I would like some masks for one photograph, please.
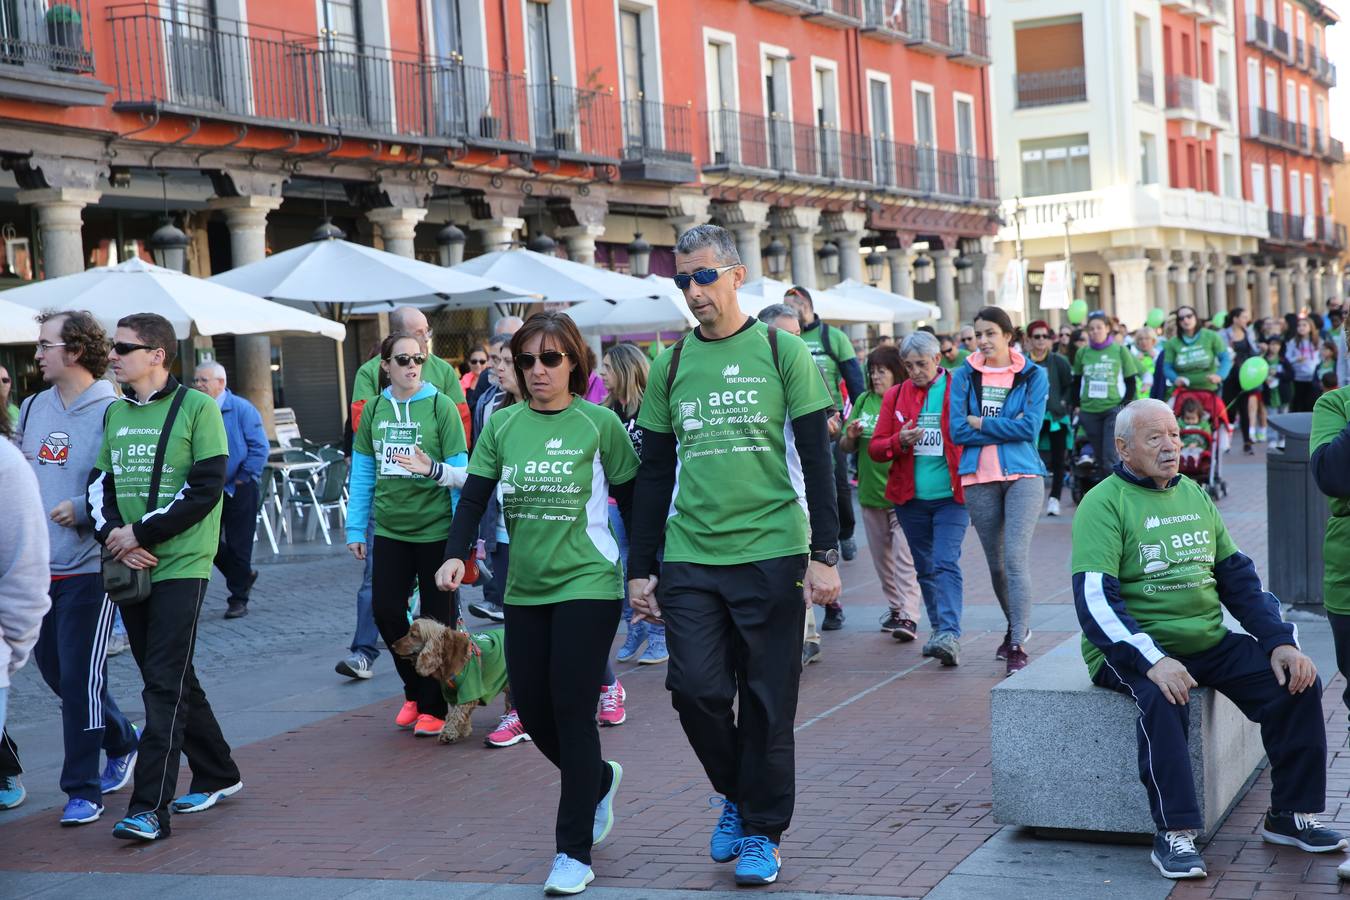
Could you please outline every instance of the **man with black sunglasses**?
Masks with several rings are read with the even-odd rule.
[[[797,702],[806,599],[823,606],[838,598],[838,516],[827,422],[831,401],[804,341],[759,322],[740,311],[736,292],[747,276],[729,231],[704,224],[682,234],[676,248],[677,281],[699,326],[654,362],[637,424],[644,429],[642,466],[638,474],[628,572],[651,573],[664,532],[664,555],[659,577],[630,579],[628,596],[638,618],[666,623],[670,656],[667,684],[686,735],[722,800],[722,811],[710,841],[710,855],[718,862],[736,861],[737,884],[766,884],[776,880],[780,866],[778,842],[791,820],[795,799],[793,723]]]

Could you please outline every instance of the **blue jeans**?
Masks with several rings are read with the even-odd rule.
[[[366,556],[362,583],[357,594],[357,620],[355,634],[350,648],[351,652],[361,654],[372,663],[379,655],[379,632],[374,619],[372,601],[372,589],[374,526],[372,517],[366,531]]]
[[[916,498],[894,508],[911,550],[931,628],[934,633],[947,633],[959,638],[961,634],[961,619],[963,603],[963,577],[959,562],[965,533],[970,521],[967,508],[951,499],[921,500]]]

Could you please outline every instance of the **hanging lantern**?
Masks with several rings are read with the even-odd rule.
[[[445,267],[457,265],[463,261],[466,238],[465,233],[454,224],[450,223],[438,232],[437,237],[440,264]]]
[[[186,251],[191,242],[188,236],[180,229],[175,226],[171,217],[166,214],[161,220],[159,228],[153,233],[148,242],[148,246],[157,265],[180,273],[186,271]]]
[[[913,263],[914,273],[914,282],[920,284],[926,284],[932,282],[935,276],[934,268],[932,259],[925,253],[921,253],[915,259]]]
[[[958,282],[964,285],[973,284],[975,275],[974,268],[974,261],[964,256],[960,256],[954,260],[953,264],[955,269],[957,270]]]
[[[542,232],[531,237],[526,246],[527,249],[544,255],[556,255],[557,246],[556,241],[546,234]]]
[[[883,278],[885,271],[886,261],[884,252],[879,247],[873,247],[871,251],[867,256],[865,262],[869,281],[874,283],[878,282]]]
[[[816,253],[820,262],[823,274],[828,277],[836,277],[839,272],[839,251],[837,245],[831,241],[826,241]]]
[[[764,251],[764,256],[768,273],[772,277],[776,278],[785,272],[788,252],[787,246],[775,235]]]
[[[311,235],[310,241],[333,240],[344,240],[346,237],[345,232],[340,228],[333,224],[330,217],[324,216],[321,223]]]
[[[644,278],[650,273],[650,260],[652,249],[652,245],[642,237],[641,232],[634,232],[634,238],[627,246],[630,274],[635,277]]]

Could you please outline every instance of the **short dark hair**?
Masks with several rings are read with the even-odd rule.
[[[975,322],[982,320],[996,325],[1003,333],[1011,338],[1016,336],[1017,332],[1008,313],[1001,308],[994,306],[987,306],[980,309],[974,317]]]
[[[896,384],[900,384],[908,378],[899,350],[893,343],[879,346],[872,350],[865,361],[869,374],[872,367],[886,368],[892,372]]]
[[[590,360],[593,353],[585,342],[571,317],[561,312],[541,312],[530,316],[512,338],[510,346],[521,396],[528,401],[531,396],[519,361],[525,343],[536,336],[541,336],[541,350],[546,339],[557,345],[553,348],[564,352],[575,365],[570,374],[568,386],[570,393],[582,396],[586,395],[591,369]]]
[[[39,325],[58,318],[62,319],[60,336],[66,350],[76,356],[79,364],[87,370],[96,379],[102,378],[108,367],[108,353],[111,345],[106,332],[96,318],[88,310],[72,310],[68,311],[44,310],[35,318]]]
[[[814,310],[814,303],[812,295],[808,289],[799,285],[794,285],[784,292],[784,299],[790,296],[797,296],[805,300],[808,305]]]
[[[398,331],[391,333],[381,341],[379,352],[379,356],[382,361],[389,361],[393,353],[393,348],[399,340],[406,339],[412,340],[421,346],[421,341],[413,334],[408,332]]]
[[[134,332],[141,343],[155,349],[161,349],[165,352],[164,363],[165,369],[171,369],[177,354],[177,339],[171,323],[163,316],[153,313],[136,313],[122,318],[117,323],[117,328],[126,328]]]

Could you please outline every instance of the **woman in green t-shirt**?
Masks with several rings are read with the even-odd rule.
[[[885,497],[890,464],[877,462],[865,450],[858,454],[858,497],[871,557],[890,611],[882,618],[881,629],[904,643],[915,640],[922,598],[914,563],[906,537],[898,522],[893,503]],[[876,428],[886,392],[907,377],[899,351],[895,345],[884,345],[874,349],[867,359],[870,387],[854,403],[839,445],[843,453],[850,454],[868,446]]]
[[[1120,410],[1136,397],[1137,361],[1127,348],[1113,339],[1109,320],[1104,312],[1094,311],[1089,317],[1087,329],[1089,344],[1076,354],[1072,367],[1075,383],[1075,404],[1079,410],[1079,422],[1094,450],[1097,482],[1107,478],[1117,461],[1115,445],[1115,420]]]
[[[619,620],[624,587],[622,558],[608,521],[607,500],[612,495],[627,518],[639,460],[624,426],[614,412],[583,400],[589,376],[585,343],[572,320],[563,313],[541,313],[531,317],[512,338],[511,349],[524,402],[491,415],[476,445],[436,582],[443,591],[458,588],[486,502],[501,483],[502,505],[513,551],[505,591],[506,656],[509,682],[522,723],[536,746],[561,771],[561,791],[556,826],[557,854],[545,888],[548,893],[578,893],[591,879],[591,847],[606,837],[613,822],[613,802],[623,771],[617,762],[602,760],[595,700]]]
[[[1232,368],[1232,355],[1222,337],[1216,332],[1201,328],[1195,309],[1190,306],[1180,306],[1177,311],[1177,334],[1164,344],[1164,372],[1168,381],[1178,392],[1187,390],[1217,392]]]
[[[452,489],[462,483],[468,459],[463,424],[456,404],[421,378],[427,354],[417,337],[401,333],[389,335],[380,346],[380,366],[390,385],[365,404],[353,442],[349,502],[346,529],[349,550],[360,561],[373,549],[372,612],[382,638],[390,647],[408,632],[408,601],[415,577],[419,585],[421,614],[452,627],[459,621],[457,598],[452,592],[437,590],[434,583],[452,513]],[[413,661],[394,655],[394,664],[404,684],[405,700],[394,722],[418,736],[437,736],[443,728],[447,707],[439,682],[417,673]],[[367,524],[374,519],[374,548],[366,547]]]

